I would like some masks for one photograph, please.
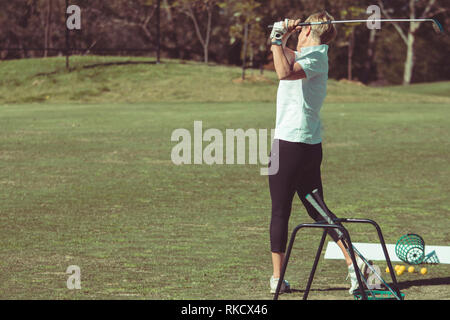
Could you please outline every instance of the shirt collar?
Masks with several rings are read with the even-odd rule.
[[[325,53],[327,53],[328,49],[328,45],[324,44],[320,44],[322,45],[310,46],[301,48],[300,55],[303,56],[312,52],[317,51]]]

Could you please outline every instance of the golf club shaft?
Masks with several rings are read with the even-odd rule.
[[[435,23],[440,31],[443,31],[442,27],[439,22],[435,19],[429,19],[419,18],[417,19],[368,19],[346,20],[333,20],[317,22],[301,22],[295,26],[309,26],[329,24],[354,23],[358,23],[377,22],[431,22]],[[268,27],[273,29],[273,25],[269,25]]]

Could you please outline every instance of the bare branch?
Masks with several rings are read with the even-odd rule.
[[[435,10],[430,12],[425,18],[431,18],[437,15],[438,14],[442,13],[447,12],[447,9],[443,8],[439,8]]]
[[[415,19],[416,17],[416,11],[415,4],[416,0],[409,0],[410,19]],[[415,22],[411,21],[409,25],[409,33],[415,33],[415,32],[420,26],[421,22]]]
[[[399,34],[402,39],[405,43],[406,44],[409,42],[405,33],[398,24],[399,23],[392,22],[392,23],[396,30]],[[381,0],[378,0],[378,4],[382,12],[388,19],[392,19],[391,17],[384,8],[383,4]]]
[[[430,12],[431,8],[432,9],[436,2],[436,0],[429,0],[428,3],[421,16],[422,19],[426,18],[431,17],[436,13],[432,14]],[[415,2],[414,0],[410,0],[410,7],[411,17],[415,19]],[[415,32],[420,26],[422,22],[417,22],[415,23],[411,23],[410,28],[411,32]],[[444,8],[440,8],[441,10]]]
[[[422,15],[422,18],[424,18],[428,17],[428,15],[431,9],[434,5],[436,1],[437,0],[430,0],[427,5]]]
[[[206,45],[205,41],[202,36],[200,30],[197,20],[190,4],[188,3],[184,3],[186,11],[184,11],[191,19],[193,21],[195,29],[197,36],[203,47],[207,46]]]
[[[205,42],[206,42],[206,46],[210,45],[209,44],[211,32],[212,16],[212,8],[211,4],[208,3],[207,10],[208,15],[207,30]]]
[[[144,20],[141,24],[143,28],[147,28],[147,27],[151,20],[154,15],[154,14],[156,11],[156,6],[153,6],[153,8],[149,15],[147,9],[146,12],[146,16]]]
[[[84,53],[84,55],[86,55],[90,54],[91,49],[97,44],[98,40],[95,40]]]

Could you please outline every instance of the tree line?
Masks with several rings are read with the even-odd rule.
[[[68,45],[74,54],[90,54],[152,56],[156,55],[156,48],[160,46],[162,57],[242,66],[244,71],[248,68],[267,69],[273,68],[267,39],[270,32],[267,26],[286,17],[305,19],[312,13],[325,9],[337,19],[366,19],[370,16],[366,11],[369,6],[376,5],[381,9],[382,18],[437,18],[448,32],[450,1],[442,0],[324,0],[311,1],[301,0],[50,0],[0,0],[0,59],[11,59],[54,56],[63,54],[67,44],[66,32],[67,4],[75,4],[81,8],[81,29],[71,31]],[[433,28],[425,23],[384,23],[380,30],[370,29],[363,25],[338,25],[338,38],[329,46],[330,77],[339,79],[344,78],[373,84],[396,83],[408,84],[414,82],[450,80],[450,68],[446,58],[450,55],[450,41],[448,36],[434,33]],[[295,47],[296,37],[291,37],[290,46]]]

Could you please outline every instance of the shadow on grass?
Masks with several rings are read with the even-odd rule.
[[[398,287],[401,291],[412,287],[421,286],[431,286],[446,285],[450,285],[450,277],[443,277],[439,278],[425,279],[414,280],[408,281],[398,282]],[[326,292],[339,291],[348,290],[348,288],[339,287],[335,288],[328,288],[322,289],[318,288],[309,290],[311,292]],[[306,291],[303,289],[291,289],[291,293],[303,293]]]
[[[157,64],[156,61],[124,61],[120,62],[112,62],[100,63],[83,66],[81,67],[84,69],[89,69],[99,67],[116,66],[123,65],[127,65],[146,64]]]
[[[155,61],[119,61],[115,62],[110,62],[98,63],[80,66],[72,68],[69,68],[68,71],[70,72],[82,69],[91,69],[101,67],[116,66],[129,65],[148,64],[152,65],[156,65],[158,63]],[[66,72],[68,70],[64,68],[65,69],[60,69],[50,72],[39,73],[35,75],[38,76],[45,76],[54,75],[62,72]]]
[[[348,288],[341,287],[337,287],[335,288],[326,288],[322,289],[318,288],[314,289],[312,288],[311,287],[310,292],[324,292],[341,291],[348,290]],[[303,289],[297,289],[291,288],[291,292],[294,293],[303,293],[306,291]]]
[[[446,285],[450,285],[450,277],[442,277],[444,278],[439,278],[425,279],[406,281],[402,282],[398,282],[398,286],[400,290],[405,289],[416,286],[427,286]]]

